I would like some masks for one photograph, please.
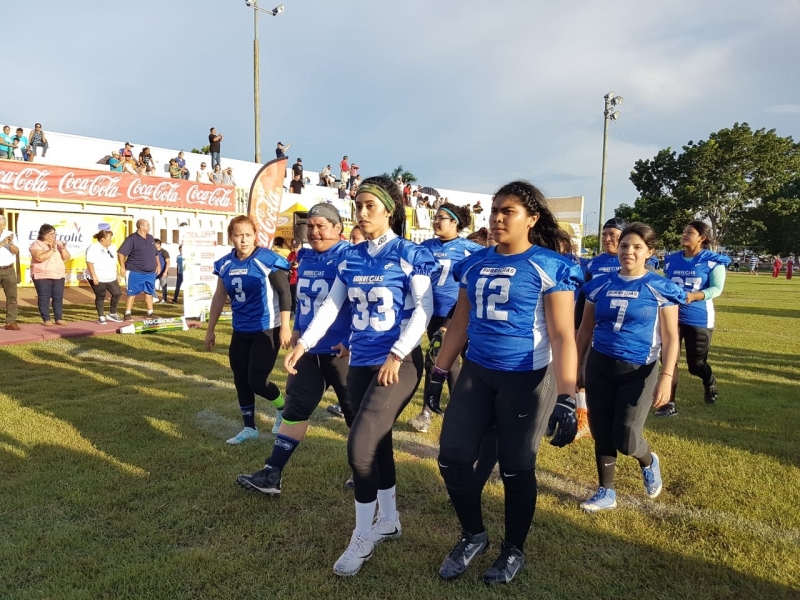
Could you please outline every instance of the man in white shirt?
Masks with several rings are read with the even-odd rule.
[[[200,168],[197,172],[196,177],[196,182],[199,183],[209,184],[212,183],[210,173],[206,168],[206,163],[204,162],[200,164]]]
[[[16,322],[18,314],[17,291],[18,279],[16,271],[16,258],[19,252],[18,242],[15,234],[6,229],[6,217],[0,214],[0,284],[4,290],[6,301],[6,330],[15,331],[20,329]]]

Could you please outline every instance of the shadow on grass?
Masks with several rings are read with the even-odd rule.
[[[800,310],[788,308],[771,308],[750,306],[734,305],[720,306],[717,311],[724,313],[729,313],[744,314],[750,316],[756,316],[756,315],[772,317],[795,318],[800,318]]]

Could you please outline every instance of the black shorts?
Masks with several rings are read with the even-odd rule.
[[[348,369],[348,358],[339,358],[331,354],[313,354],[305,353],[298,361],[296,365],[297,374],[288,376],[285,392],[285,403],[283,411],[283,418],[287,423],[302,422],[307,421],[320,402],[324,394],[330,386],[334,389],[345,417],[351,413],[346,384]]]

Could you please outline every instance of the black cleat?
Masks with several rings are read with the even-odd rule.
[[[715,378],[714,378],[712,383],[709,386],[705,387],[704,397],[705,403],[710,405],[715,403],[717,399],[717,382]]]
[[[344,414],[339,404],[334,404],[328,406],[326,410],[331,414],[340,418],[344,418]]]
[[[487,584],[495,584],[499,583],[506,584],[510,583],[524,564],[524,554],[517,548],[504,540],[501,545],[501,550],[498,557],[484,575],[483,582]]]
[[[242,488],[263,493],[268,495],[277,496],[281,494],[281,470],[275,467],[266,464],[263,469],[251,475],[239,475],[236,482]]]
[[[669,402],[663,406],[655,412],[655,416],[660,417],[667,417],[676,416],[677,412],[676,404],[673,402]]]
[[[439,575],[442,579],[449,580],[455,579],[464,573],[473,559],[477,556],[484,553],[488,549],[489,545],[488,533],[485,531],[478,534],[472,534],[462,531],[461,536],[459,540],[453,549],[444,560],[439,570]]]

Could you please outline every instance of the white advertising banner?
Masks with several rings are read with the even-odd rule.
[[[184,263],[183,281],[184,299],[184,316],[188,318],[203,318],[209,309],[216,286],[216,277],[213,272],[213,266],[216,254],[217,237],[216,232],[209,230],[188,229],[182,230],[182,240]]]

